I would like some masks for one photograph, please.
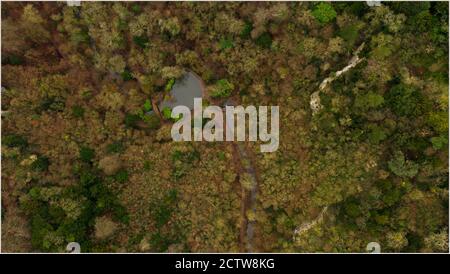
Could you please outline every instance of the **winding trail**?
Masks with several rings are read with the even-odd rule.
[[[364,41],[357,49],[354,53],[347,66],[328,77],[323,80],[319,86],[318,90],[311,94],[310,101],[310,105],[313,115],[320,111],[323,107],[320,102],[320,92],[325,90],[332,82],[348,71],[352,68],[356,67],[360,62],[364,60],[364,57],[360,58],[359,55],[363,49],[365,45]],[[306,232],[322,222],[325,214],[328,210],[328,206],[325,206],[317,217],[309,222],[304,223],[296,228],[293,234],[293,240],[295,241],[296,237],[300,236]]]
[[[321,110],[323,106],[321,105],[320,98],[320,92],[322,91],[336,79],[340,77],[343,74],[360,63],[360,62],[364,60],[364,58],[359,58],[359,53],[361,52],[365,45],[364,41],[357,49],[354,53],[353,56],[349,62],[347,66],[328,77],[324,79],[320,85],[319,86],[319,90],[318,90],[311,94],[310,101],[310,106],[313,113],[314,114]]]

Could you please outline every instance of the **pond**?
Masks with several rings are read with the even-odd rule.
[[[194,73],[189,71],[181,78],[176,80],[175,83],[170,91],[169,95],[165,97],[158,107],[162,111],[165,107],[172,109],[176,106],[183,105],[188,107],[191,111],[194,107],[194,98],[202,98],[203,96],[204,85],[202,79]]]

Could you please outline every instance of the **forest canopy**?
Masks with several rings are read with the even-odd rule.
[[[378,242],[382,252],[448,252],[448,114],[448,2],[386,2],[373,6],[358,2],[83,2],[79,6],[58,2],[2,2],[1,107],[1,125],[2,252],[65,252],[68,242],[79,242],[82,252],[366,252],[367,243]],[[188,70],[194,73],[204,82],[204,104],[222,106],[230,102],[242,105],[271,105],[280,107],[280,147],[275,153],[261,153],[256,142],[173,142],[170,136],[171,108],[157,108]],[[345,72],[337,73],[352,63]]]

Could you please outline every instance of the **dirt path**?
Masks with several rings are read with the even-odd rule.
[[[247,217],[247,212],[250,210],[256,213],[256,201],[258,185],[258,176],[254,164],[255,160],[253,156],[246,146],[246,142],[235,142],[232,143],[233,149],[233,160],[235,171],[238,175],[236,180],[239,185],[241,194],[241,207],[240,211],[241,219],[240,217],[241,222],[239,235],[240,249],[241,252],[254,252],[253,238],[254,236],[254,221],[249,221]],[[252,182],[253,187],[249,190],[244,189],[240,183],[240,179],[245,174],[247,174]],[[235,102],[230,100],[226,105],[237,105]],[[233,125],[226,123],[225,131]]]

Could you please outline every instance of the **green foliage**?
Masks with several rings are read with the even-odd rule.
[[[428,125],[430,125],[437,133],[446,134],[447,134],[449,129],[448,125],[449,125],[448,115],[448,111],[434,111],[436,112],[429,113],[426,120]]]
[[[141,119],[139,115],[135,114],[132,114],[128,113],[125,116],[125,125],[129,128],[137,128],[137,124]]]
[[[195,162],[199,160],[200,155],[199,154],[196,150],[186,152],[182,152],[178,150],[176,150],[172,153],[171,158],[173,166],[172,174],[175,179],[178,180],[185,176],[188,171],[192,168]]]
[[[170,108],[168,107],[164,107],[162,110],[162,114],[164,118],[169,120],[170,118],[171,120],[171,114],[172,112]]]
[[[175,80],[174,78],[170,78],[165,87],[165,91],[168,92],[172,89],[174,84],[175,84]]]
[[[402,84],[398,84],[391,88],[385,97],[388,104],[395,114],[401,116],[405,116],[414,117],[420,115],[423,111],[422,106],[424,99],[420,92],[416,88]]]
[[[139,5],[140,4],[133,4],[131,7],[132,12],[134,12],[136,14],[140,13],[142,9],[141,8]]]
[[[63,97],[57,96],[47,96],[42,100],[40,104],[36,110],[39,112],[48,111],[53,111],[60,112],[64,111],[65,107],[65,100]]]
[[[7,146],[9,147],[13,147],[26,148],[28,145],[28,143],[26,139],[22,136],[15,134],[11,134],[2,137],[2,144]]]
[[[344,207],[345,213],[350,217],[355,218],[361,215],[362,212],[361,211],[360,207],[357,203],[353,202],[349,202],[351,203],[346,203]]]
[[[404,154],[400,151],[396,151],[393,158],[388,162],[388,166],[391,172],[400,177],[409,178],[413,178],[418,172],[418,164],[415,163],[409,160],[406,160]]]
[[[233,47],[234,45],[233,40],[230,38],[223,38],[225,37],[221,38],[219,42],[219,46],[220,50],[228,49]]]
[[[132,74],[129,70],[125,69],[121,74],[122,79],[125,81],[129,81],[133,79],[134,79],[134,78]]]
[[[413,16],[419,13],[426,11],[428,11],[430,7],[430,2],[422,1],[416,1],[412,2],[409,2],[407,6],[405,3],[399,2],[388,2],[388,4],[394,11],[398,13],[402,13],[408,16]]]
[[[146,113],[142,118],[145,123],[146,121],[146,123],[150,129],[156,129],[160,127],[160,122],[161,124],[160,118],[153,112],[151,113]]]
[[[82,162],[90,163],[93,159],[95,155],[95,154],[94,150],[84,146],[80,148],[79,153],[80,160],[84,161]]]
[[[18,65],[22,65],[24,62],[23,58],[17,55],[10,55],[5,58],[4,62],[2,62],[3,64]]]
[[[258,36],[255,42],[257,45],[263,48],[270,49],[272,44],[272,36],[267,32],[265,32]]]
[[[48,167],[50,163],[48,158],[43,156],[39,156],[31,165],[31,168],[36,171],[43,172],[48,170]]]
[[[432,137],[430,140],[434,149],[438,150],[444,148],[448,143],[448,137],[446,136],[438,136],[436,137]]]
[[[383,194],[382,199],[383,203],[388,207],[394,206],[395,205],[400,202],[401,198],[403,194],[401,190],[397,187],[395,187],[392,183],[388,182],[385,183],[389,183],[383,187]]]
[[[256,220],[257,251],[304,252],[362,252],[369,241],[380,242],[385,251],[445,251],[441,244],[448,244],[448,30],[448,2],[384,3],[382,7],[370,7],[364,2],[338,2],[245,4],[244,12],[237,12],[234,3],[190,4],[141,3],[84,3],[82,8],[74,7],[6,3],[2,27],[2,65],[2,103],[3,115],[2,176],[15,183],[4,193],[6,201],[19,201],[20,211],[6,209],[2,217],[5,249],[22,252],[31,244],[31,251],[62,252],[69,241],[80,242],[83,252],[146,251],[211,251],[232,252],[239,250],[239,222]],[[218,143],[205,144],[161,142],[168,131],[153,131],[162,123],[150,100],[161,100],[172,89],[182,70],[193,70],[205,80],[209,97],[220,104],[229,96],[242,105],[281,105],[281,142],[278,152],[261,155],[258,151],[259,143],[238,148]],[[328,75],[333,76],[350,62],[355,50],[365,40],[365,46],[358,56],[364,61],[339,76],[320,93],[321,111],[310,112],[311,95]],[[248,187],[256,185],[247,171],[257,168],[257,205],[261,210],[242,212],[235,205],[241,198],[235,182]],[[117,233],[106,240],[94,239],[99,217],[121,223]],[[316,227],[293,239],[291,234],[299,225],[317,219]],[[116,196],[123,188],[126,192],[118,197],[133,211],[131,226],[125,227],[130,218]],[[80,155],[70,175],[74,141],[80,145]],[[30,223],[25,227],[14,214],[27,214]],[[173,121],[170,109],[161,110],[165,123]],[[65,39],[50,39],[55,34]]]
[[[373,144],[377,144],[386,139],[387,137],[387,135],[384,129],[378,126],[374,125],[370,125],[369,127],[370,131],[368,135],[368,140]]]
[[[72,115],[76,118],[83,118],[84,116],[84,112],[85,112],[84,108],[78,105],[76,105],[72,107]]]
[[[122,170],[118,171],[114,176],[114,178],[117,182],[121,183],[125,183],[124,182],[128,181],[129,174],[128,173],[126,170]]]
[[[359,36],[360,24],[354,24],[352,25],[346,26],[341,29],[338,33],[339,36],[346,41],[349,46],[352,47],[355,43]]]
[[[89,43],[90,39],[90,37],[87,29],[85,29],[71,33],[70,39],[73,43],[77,44],[82,43]]]
[[[330,22],[335,18],[337,14],[332,5],[328,3],[322,2],[316,6],[312,12],[312,14],[318,22],[322,24],[326,24]]]
[[[248,22],[247,23],[246,21],[243,29],[240,35],[241,38],[244,39],[250,39],[251,37],[251,33],[253,29],[253,27],[252,23]]]
[[[215,86],[211,94],[212,97],[217,98],[222,98],[229,97],[234,89],[234,85],[227,80],[226,79],[222,79],[217,81]]]
[[[82,247],[84,252],[89,252],[91,247],[91,238],[90,234],[95,223],[95,218],[108,213],[112,213],[113,218],[124,223],[128,223],[128,215],[124,207],[118,203],[117,199],[107,187],[102,182],[99,176],[94,173],[89,167],[84,166],[79,171],[79,183],[73,186],[67,187],[61,191],[52,191],[52,187],[34,187],[29,191],[27,199],[21,201],[21,207],[31,218],[30,224],[31,228],[32,247],[38,251],[53,252],[63,252],[68,242],[77,241]],[[72,216],[66,211],[67,209],[76,210],[77,214]],[[69,206],[65,210],[65,205]]]
[[[143,167],[145,171],[149,171],[151,170],[153,165],[152,164],[150,161],[146,160],[147,161],[144,161]]]
[[[152,110],[152,105],[150,100],[148,98],[145,102],[143,107],[145,112],[148,112]]]
[[[133,42],[138,46],[143,49],[147,48],[149,44],[149,40],[147,36],[143,35],[139,36],[133,36]]]
[[[106,151],[111,154],[116,153],[120,153],[124,151],[126,149],[121,141],[116,141],[118,142],[114,142],[108,145],[107,145]]]
[[[355,99],[355,103],[354,104],[356,108],[361,108],[359,109],[367,110],[371,108],[376,108],[384,104],[384,100],[383,96],[380,95],[373,92],[369,92],[365,94],[357,94]]]

